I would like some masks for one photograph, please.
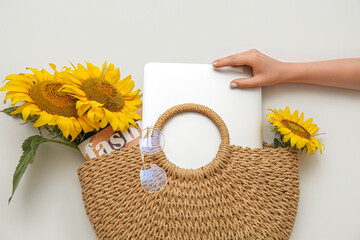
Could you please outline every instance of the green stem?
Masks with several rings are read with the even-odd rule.
[[[49,142],[52,142],[61,144],[69,147],[79,152],[80,154],[80,150],[79,149],[75,144],[69,143],[64,142],[55,140],[48,139]]]

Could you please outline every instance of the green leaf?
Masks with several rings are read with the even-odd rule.
[[[36,152],[38,148],[41,143],[46,142],[46,139],[40,136],[35,135],[37,136],[32,136],[28,138],[23,142],[22,147],[23,153],[17,166],[13,176],[13,185],[12,194],[8,201],[8,203],[10,203],[12,198],[21,179],[23,175],[29,164],[33,163]]]
[[[14,111],[19,107],[8,107],[10,108],[6,108],[0,111],[1,112],[2,112],[12,117],[16,118],[23,119],[22,114],[20,113],[14,114],[10,114]],[[30,122],[35,122],[38,118],[38,116],[29,116],[26,121],[23,121],[25,122],[20,125],[28,124],[26,123]]]
[[[63,142],[44,138],[44,137],[37,135],[35,135],[28,138],[23,142],[22,147],[23,153],[13,175],[13,185],[11,197],[9,198],[8,203],[10,204],[11,201],[20,181],[26,170],[29,164],[33,164],[35,156],[39,145],[45,142],[52,142],[62,144],[72,148],[78,151],[80,150],[73,144]]]
[[[283,141],[283,139],[284,135],[280,134],[280,139],[282,143]]]
[[[14,107],[8,107],[10,108],[6,108],[0,111],[10,116],[15,117],[13,116],[17,117],[21,117],[21,116],[20,112],[19,114],[11,115],[12,112],[16,110],[16,108]]]
[[[274,140],[274,148],[278,148],[280,143],[278,139],[276,137]]]

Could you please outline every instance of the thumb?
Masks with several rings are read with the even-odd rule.
[[[256,77],[248,78],[239,78],[232,81],[231,80],[230,87],[233,88],[244,88],[259,87],[265,85],[261,78],[254,76]]]

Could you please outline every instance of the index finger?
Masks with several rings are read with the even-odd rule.
[[[236,66],[251,65],[251,59],[249,55],[245,54],[245,52],[241,53],[240,53],[215,60],[212,64],[214,67],[218,68],[228,66]]]

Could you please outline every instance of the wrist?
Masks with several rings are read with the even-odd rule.
[[[281,75],[280,78],[280,82],[284,83],[287,82],[297,82],[299,78],[299,67],[300,69],[299,63],[293,63],[285,62],[281,62],[280,67],[280,71]]]

